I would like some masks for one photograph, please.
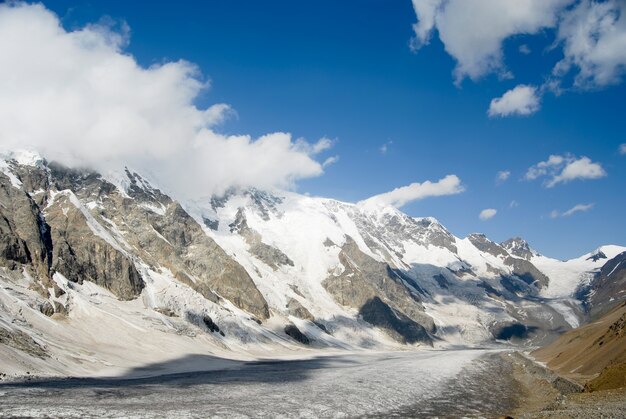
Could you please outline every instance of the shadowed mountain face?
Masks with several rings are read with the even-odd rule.
[[[578,292],[579,297],[583,300],[592,319],[600,317],[624,301],[626,301],[626,252],[623,252],[615,257],[607,261],[596,276],[588,285],[581,288]]]
[[[604,310],[623,282],[623,248],[606,246],[597,251],[606,258],[587,258],[572,264],[539,256],[519,237],[498,245],[480,233],[458,239],[433,218],[412,218],[394,208],[346,203],[283,192],[229,190],[224,196],[178,202],[132,170],[106,176],[87,170],[70,169],[37,157],[25,162],[5,157],[0,168],[0,280],[7,291],[0,300],[0,324],[5,332],[1,344],[24,353],[48,356],[51,347],[63,347],[67,335],[49,337],[51,345],[37,343],[49,336],[51,322],[65,321],[62,327],[77,327],[102,317],[143,330],[162,330],[198,340],[200,347],[247,351],[257,347],[296,347],[387,348],[402,345],[476,344],[497,340],[533,345],[550,340],[580,322],[583,307],[569,295],[555,295],[552,274],[562,283],[566,271],[574,286],[597,272],[585,302],[591,310]],[[48,318],[40,324],[23,309]],[[109,304],[103,290],[110,292],[117,302]],[[89,339],[77,333],[78,344]]]

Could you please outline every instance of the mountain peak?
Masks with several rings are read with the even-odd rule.
[[[501,246],[505,249],[511,254],[518,257],[529,260],[534,256],[539,255],[536,251],[532,249],[527,241],[520,237],[514,237],[501,243]]]

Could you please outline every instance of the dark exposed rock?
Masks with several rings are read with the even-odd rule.
[[[293,261],[279,249],[262,242],[262,238],[260,234],[248,226],[244,210],[243,208],[239,208],[234,222],[229,225],[231,232],[235,232],[241,235],[249,246],[250,253],[257,257],[266,264],[276,270],[282,265],[294,266]]]
[[[302,319],[311,321],[315,320],[314,316],[298,301],[292,298],[288,302],[286,307],[289,314]]]
[[[385,303],[378,297],[374,297],[368,301],[360,308],[359,313],[363,320],[375,326],[383,329],[396,340],[409,344],[419,343],[417,342],[432,344],[432,340],[424,327],[410,319],[403,314],[395,311]]]
[[[203,216],[203,221],[204,225],[212,230],[216,231],[219,227],[219,221],[217,220],[212,220],[208,218],[204,217]]]
[[[56,301],[54,301],[54,312],[63,315],[67,315],[67,310],[66,306]]]
[[[533,285],[537,288],[540,289],[548,285],[549,281],[549,278],[535,267],[532,263],[524,259],[514,258],[509,256],[504,261],[504,263],[512,268],[512,273],[528,284]]]
[[[201,327],[205,327],[210,333],[220,332],[220,329],[217,324],[213,321],[211,317],[206,314],[200,314],[192,312],[186,312],[185,315],[186,319],[191,323]]]
[[[44,302],[40,304],[39,309],[41,313],[49,317],[53,315],[54,313],[54,309],[52,305],[48,301],[44,301]]]
[[[592,320],[600,317],[624,301],[626,301],[626,252],[622,252],[604,264],[597,275],[593,278],[591,282],[577,291],[576,296],[582,301]]]
[[[32,356],[44,359],[48,357],[47,352],[32,338],[26,334],[18,330],[8,330],[0,326],[0,343],[24,352]]]
[[[492,332],[495,338],[501,340],[507,340],[517,342],[521,341],[526,340],[532,336],[538,329],[537,327],[533,326],[528,326],[524,324],[520,323],[511,323],[507,324],[498,324]]]
[[[589,257],[586,259],[591,261],[596,262],[601,259],[607,259],[607,257],[605,253],[600,250],[599,250]]]
[[[285,326],[284,331],[286,334],[295,340],[301,343],[306,345],[310,344],[310,339],[298,329],[295,325],[291,324],[289,324]]]
[[[474,233],[467,237],[471,243],[478,249],[483,252],[488,253],[496,257],[501,257],[505,258],[509,256],[506,250],[499,245],[489,240],[484,234]]]
[[[530,260],[536,253],[532,250],[527,242],[523,239],[519,237],[514,237],[499,244],[512,255],[523,259]]]

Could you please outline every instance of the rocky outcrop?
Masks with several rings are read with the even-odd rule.
[[[245,214],[244,209],[240,208],[237,213],[235,221],[229,225],[231,232],[240,234],[249,246],[250,253],[258,258],[275,271],[282,265],[294,266],[293,261],[279,249],[262,242],[262,238],[260,234],[248,226]]]
[[[290,298],[286,306],[288,314],[305,320],[314,321],[315,317],[297,300],[292,298]]]
[[[291,324],[289,324],[285,326],[284,330],[285,334],[286,334],[295,340],[301,343],[306,345],[310,344],[310,339],[298,329],[295,325]]]
[[[72,282],[81,283],[86,280],[99,285],[109,290],[119,298],[125,300],[133,299],[139,295],[144,286],[143,280],[130,257],[119,247],[94,232],[94,227],[89,225],[90,221],[72,199],[72,192],[65,194],[59,194],[51,205],[46,209],[46,218],[50,227],[53,246],[52,254],[53,256],[52,269],[60,273]]]
[[[523,259],[530,260],[536,253],[525,240],[519,237],[515,237],[501,243],[500,246],[504,248],[508,252],[512,255]]]
[[[547,286],[549,282],[549,278],[535,267],[532,263],[526,260],[512,257],[510,256],[504,259],[504,263],[508,266],[512,268],[512,274],[516,276],[526,283],[534,286],[538,289],[540,289]]]
[[[365,303],[359,310],[359,315],[367,322],[386,331],[391,337],[400,342],[408,344],[421,343],[425,343],[432,344],[432,340],[425,328],[409,318],[402,313],[394,310],[387,304],[383,302],[380,298],[374,297]]]
[[[343,272],[338,275],[331,275],[323,282],[323,286],[340,304],[361,310],[374,300],[374,307],[381,307],[376,298],[392,309],[397,318],[406,318],[419,325],[429,332],[433,332],[435,328],[433,320],[424,311],[419,298],[417,289],[410,290],[410,286],[385,263],[377,261],[360,250],[354,240],[348,236],[339,254],[339,259],[344,268]],[[403,326],[392,334],[393,338],[404,335],[404,327],[401,322],[389,322],[385,323],[388,327]],[[427,335],[421,335],[425,343],[430,341]],[[374,317],[368,315],[367,318],[374,319]],[[400,341],[404,341],[404,336]]]

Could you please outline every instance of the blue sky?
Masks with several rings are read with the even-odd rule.
[[[626,156],[619,153],[619,145],[626,142],[626,84],[619,82],[567,89],[558,96],[549,91],[541,96],[540,109],[527,116],[488,117],[489,102],[519,85],[542,86],[564,54],[562,47],[553,47],[558,29],[549,26],[530,34],[514,34],[502,39],[503,67],[473,80],[466,77],[457,87],[453,73],[458,61],[446,51],[436,29],[431,33],[428,44],[413,52],[410,46],[417,14],[410,1],[213,1],[143,2],[45,1],[45,6],[56,13],[68,31],[108,16],[131,26],[130,44],[124,49],[144,67],[182,58],[196,64],[212,86],[195,101],[199,107],[226,102],[237,112],[218,129],[227,134],[248,133],[255,137],[280,130],[313,142],[322,137],[333,139],[333,146],[318,157],[340,156],[338,162],[327,167],[323,175],[298,181],[297,191],[355,202],[414,182],[435,181],[451,173],[459,177],[465,189],[462,193],[414,201],[401,208],[412,216],[434,216],[459,237],[479,230],[498,242],[520,234],[542,253],[559,258],[574,257],[607,243],[626,245],[626,228],[624,223]],[[569,155],[575,160],[583,156],[600,165],[606,175],[596,179],[577,179],[546,188],[544,179],[524,180],[527,169],[553,155]],[[560,216],[578,204],[594,204],[589,210]],[[490,207],[498,211],[490,220],[479,220],[479,212]],[[510,177],[504,182],[495,181],[498,171],[510,171]],[[563,76],[563,84],[572,85],[572,76]],[[526,45],[531,53],[520,52],[520,45]]]

